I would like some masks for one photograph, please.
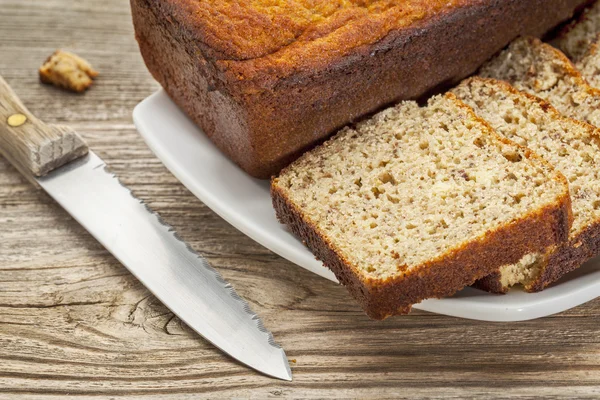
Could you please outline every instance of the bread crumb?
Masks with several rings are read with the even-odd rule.
[[[88,89],[92,85],[93,80],[98,74],[87,61],[72,53],[60,50],[56,50],[45,62],[39,69],[40,80],[44,83],[48,83],[74,92],[81,93]]]

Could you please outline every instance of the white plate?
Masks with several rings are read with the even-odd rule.
[[[198,198],[223,218],[242,232],[269,249],[296,264],[329,280],[337,282],[333,274],[327,269],[276,219],[271,203],[268,182],[251,178],[223,155],[202,132],[170,99],[164,91],[160,90],[143,101],[134,110],[133,117],[137,128],[155,154],[176,177]],[[413,308],[459,317],[489,321],[517,321],[537,318],[560,312],[592,300],[600,294],[600,259],[595,259],[565,278],[558,284],[540,293],[530,294],[515,289],[505,296],[492,295],[476,289],[466,288],[451,298],[426,300]]]

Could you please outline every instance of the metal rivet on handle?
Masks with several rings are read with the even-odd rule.
[[[22,125],[27,121],[27,117],[23,114],[18,113],[12,115],[8,117],[7,122],[9,126],[14,127],[18,127]]]

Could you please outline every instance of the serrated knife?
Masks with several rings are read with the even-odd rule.
[[[257,371],[279,379],[291,380],[291,372],[284,350],[274,342],[273,337],[250,307],[204,258],[195,252],[179,238],[173,228],[166,224],[113,175],[107,171],[105,163],[89,149],[80,136],[71,128],[43,123],[28,111],[0,75],[0,153],[37,187],[41,187],[63,207],[126,267],[139,280],[174,313],[198,333],[224,352]]]

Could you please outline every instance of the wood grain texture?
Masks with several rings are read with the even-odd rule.
[[[0,153],[18,170],[36,186],[34,177],[40,177],[65,164],[88,153],[88,147],[77,132],[72,127],[50,124],[46,124],[30,113],[13,90],[0,75]]]
[[[132,107],[157,88],[139,57],[132,31],[127,0],[0,0],[0,72],[34,114],[46,122],[66,124],[76,129],[130,188],[175,227],[194,249],[206,255],[209,260],[261,316],[289,356],[295,381],[289,383],[266,378],[229,359],[192,332],[141,286],[137,280],[42,191],[35,190],[6,160],[0,158],[0,398],[40,399],[65,397],[183,399],[203,397],[287,398],[395,397],[470,398],[482,397],[525,398],[600,398],[600,299],[555,316],[528,322],[499,324],[464,320],[415,311],[409,316],[375,322],[368,320],[344,289],[287,262],[238,232],[191,195],[162,165],[147,148],[131,124]],[[71,50],[89,60],[101,74],[92,89],[82,95],[73,95],[39,83],[36,69],[57,47]]]

